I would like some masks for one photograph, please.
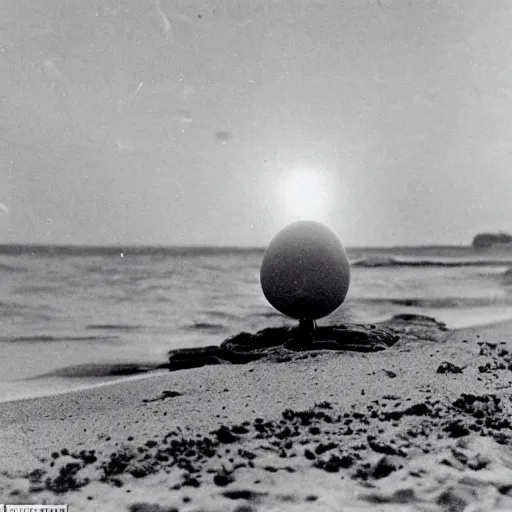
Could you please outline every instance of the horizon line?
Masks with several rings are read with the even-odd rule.
[[[206,244],[178,244],[174,245],[166,244],[101,244],[65,243],[29,243],[17,242],[15,243],[0,243],[0,252],[15,250],[47,250],[51,249],[60,250],[110,250],[114,251],[147,250],[184,250],[188,249],[207,250],[227,250],[264,251],[267,246],[255,245],[238,245]],[[446,244],[426,243],[424,244],[374,245],[343,245],[347,249],[353,250],[366,249],[392,249],[445,248],[472,248],[471,244]]]

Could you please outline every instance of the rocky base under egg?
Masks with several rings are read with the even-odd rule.
[[[335,351],[378,352],[393,346],[402,338],[430,339],[437,340],[442,338],[447,329],[445,325],[429,317],[417,315],[398,315],[388,321],[373,325],[351,324],[337,324],[318,327],[312,339],[304,339],[297,327],[266,328],[254,334],[243,332],[224,341],[218,346],[212,345],[203,347],[174,349],[168,352],[169,362],[164,367],[173,371],[217,364],[242,364],[257,360],[265,360],[275,362],[284,362],[304,357],[304,353],[328,350]]]

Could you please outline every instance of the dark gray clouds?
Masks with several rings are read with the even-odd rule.
[[[262,245],[291,219],[283,207],[279,186],[287,174],[298,168],[318,169],[332,177],[330,224],[348,245],[468,242],[477,230],[512,229],[512,65],[512,6],[509,1],[453,0],[346,0],[281,0],[214,0],[206,10],[203,1],[167,0],[43,0],[3,0],[0,10],[0,204],[0,241],[5,242],[108,243]]]

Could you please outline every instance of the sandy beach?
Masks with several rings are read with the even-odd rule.
[[[314,350],[282,363],[257,361],[246,364],[220,365],[177,371],[62,395],[0,404],[1,497],[4,503],[68,503],[71,510],[188,511],[325,510],[398,510],[447,511],[510,510],[512,506],[512,464],[510,411],[512,322],[448,332],[436,323],[412,320],[396,326],[399,341],[389,349],[373,353]]]

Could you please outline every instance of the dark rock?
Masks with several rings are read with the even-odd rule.
[[[151,474],[150,468],[142,466],[139,466],[132,468],[129,472],[133,477],[138,479],[147,477],[147,476]]]
[[[457,438],[469,435],[470,431],[467,426],[463,424],[460,420],[454,420],[447,425],[444,429],[444,431],[448,432],[449,436],[453,438]]]
[[[101,464],[100,468],[103,472],[102,481],[110,481],[112,477],[123,473],[129,466],[131,461],[136,457],[135,453],[130,450],[124,448],[119,451],[111,454],[109,460]]]
[[[432,408],[426,402],[422,402],[413,405],[408,408],[404,410],[398,410],[386,412],[381,412],[381,418],[385,421],[395,421],[399,420],[404,416],[432,416]]]
[[[439,366],[437,369],[436,373],[443,374],[447,373],[456,374],[463,373],[463,368],[457,366],[452,363],[445,361],[443,361]]]
[[[179,396],[181,396],[181,393],[176,391],[170,390],[164,390],[161,394],[161,395],[155,398],[151,399],[144,399],[143,402],[146,403],[153,402],[161,400],[164,400],[168,398],[173,398]]]
[[[219,473],[215,475],[213,480],[216,485],[220,487],[224,487],[228,485],[234,481],[234,480],[233,476],[227,473]]]
[[[37,484],[42,482],[42,479],[46,472],[43,468],[38,468],[33,470],[29,473],[26,476],[30,483]]]
[[[374,451],[378,453],[389,455],[402,455],[402,451],[398,449],[389,444],[376,440],[368,436],[367,440],[370,448]]]
[[[220,428],[215,431],[211,432],[216,435],[218,441],[223,444],[229,444],[238,441],[239,439],[238,437],[233,435],[229,427],[222,425]]]
[[[336,443],[331,442],[329,443],[324,444],[322,443],[318,444],[315,450],[316,455],[320,455],[324,453],[337,447]]]
[[[404,411],[405,415],[414,416],[423,416],[430,415],[431,413],[431,408],[427,403],[423,402],[412,405]]]
[[[508,495],[508,496],[512,495],[512,484],[499,484],[497,488],[500,493],[501,494]]]
[[[85,486],[89,483],[89,479],[86,478],[82,479],[78,477],[78,473],[82,469],[82,465],[76,462],[71,462],[61,467],[57,476],[52,480],[49,476],[45,482],[45,488],[57,494],[60,494],[79,489]]]
[[[238,353],[249,353],[281,345],[293,339],[297,329],[290,327],[279,327],[275,328],[266,328],[254,334],[243,332],[228,339],[221,343],[220,347],[225,350],[230,351],[234,351]]]
[[[168,352],[168,363],[162,366],[172,371],[218,364],[242,364],[261,359],[273,362],[284,362],[304,357],[304,352],[311,352],[312,356],[318,354],[318,350],[373,352],[384,350],[394,345],[402,336],[406,339],[422,339],[439,341],[445,338],[446,325],[432,318],[420,315],[398,315],[379,325],[368,326],[357,324],[339,324],[317,327],[312,340],[304,340],[297,327],[281,327],[264,329],[254,334],[243,332],[227,339],[218,346],[213,345],[201,347],[176,349]]]
[[[347,455],[339,456],[335,454],[331,454],[328,460],[319,460],[313,465],[316,467],[330,473],[335,473],[342,469],[346,469],[352,466],[354,462],[354,460],[351,456]]]
[[[92,464],[97,461],[97,457],[95,455],[95,450],[91,450],[87,451],[83,450],[79,452],[79,458],[83,461],[84,465]]]
[[[306,449],[304,453],[304,455],[307,459],[312,460],[316,459],[316,455],[311,451],[312,450]]]
[[[434,318],[423,315],[409,314],[400,314],[395,316],[387,322],[383,322],[381,325],[388,328],[401,337],[409,340],[413,339],[423,342],[426,340],[438,342],[443,341],[446,337],[446,332],[448,329],[445,323],[436,321]]]
[[[512,235],[505,233],[482,233],[476,235],[473,239],[472,243],[472,247],[476,249],[486,249],[491,247],[495,245],[508,245],[512,244]]]
[[[296,352],[324,350],[372,352],[384,350],[398,341],[399,337],[389,329],[385,327],[340,324],[316,328],[314,339],[305,344],[304,339],[300,337],[298,329],[290,327],[268,328],[253,334],[243,332],[226,340],[219,346],[212,346],[176,349],[168,352],[169,362],[163,366],[173,371],[223,363],[242,364],[264,358],[270,361],[283,362],[292,360]]]
[[[491,394],[487,395],[477,395],[462,393],[459,398],[452,403],[453,407],[470,415],[476,418],[482,418],[486,416],[494,416],[504,411],[501,405],[501,399],[495,395]]]
[[[231,429],[232,432],[236,434],[244,434],[249,433],[249,431],[245,426],[241,425],[234,425]]]
[[[367,351],[383,350],[398,340],[397,336],[384,329],[371,329],[359,325],[343,326],[332,325],[316,328],[314,339],[305,347],[299,336],[298,329],[289,327],[273,328],[264,329],[255,334],[242,333],[223,342],[220,346],[227,350],[238,352],[260,351],[273,347],[283,346],[293,351],[298,348],[312,350],[342,350]]]
[[[485,363],[487,364],[478,366],[478,369],[480,373],[487,373],[491,371],[492,370],[491,365],[490,363]]]
[[[315,402],[315,407],[319,408],[320,409],[332,409],[333,407],[331,403],[327,401],[322,401],[324,402],[316,403]]]
[[[221,494],[227,498],[235,500],[238,499],[242,499],[250,501],[255,501],[259,498],[266,495],[268,493],[259,492],[247,489],[242,489],[240,490],[233,490],[225,491]]]
[[[372,469],[371,474],[372,478],[378,479],[383,478],[387,476],[398,469],[399,469],[399,465],[394,461],[390,458],[386,456],[383,456]]]
[[[256,458],[256,454],[247,450],[240,449],[239,448],[238,453],[241,457],[250,461]]]
[[[131,504],[128,508],[129,512],[179,512],[179,509],[175,507],[169,507],[165,506],[163,507],[157,504],[148,503],[144,502],[136,503]]]
[[[182,486],[187,486],[197,488],[201,485],[200,481],[196,478],[189,475],[185,475],[184,480],[183,478]]]

